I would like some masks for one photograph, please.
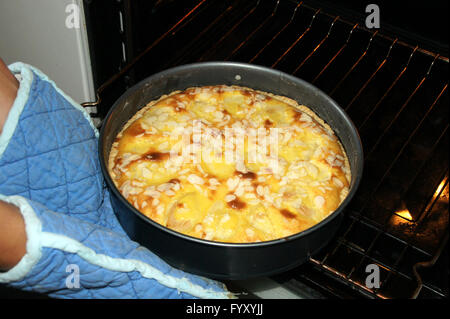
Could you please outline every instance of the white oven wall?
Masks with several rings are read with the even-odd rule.
[[[0,55],[7,64],[18,61],[24,62],[33,65],[48,75],[59,87],[76,101],[80,103],[94,100],[95,96],[87,35],[82,0],[0,0]]]

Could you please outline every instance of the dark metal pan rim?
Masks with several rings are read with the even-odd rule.
[[[255,64],[236,62],[213,61],[211,62],[204,62],[187,64],[171,68],[154,74],[142,80],[136,84],[120,97],[111,108],[105,117],[106,121],[112,120],[111,115],[118,104],[118,101],[123,99],[140,89],[153,79],[163,77],[167,74],[175,73],[184,70],[195,68],[223,66],[234,67],[244,69],[261,69],[285,81],[300,82],[311,91],[317,92],[317,95],[322,95],[333,105],[340,115],[350,126],[354,135],[358,142],[356,152],[359,153],[359,164],[360,170],[358,173],[351,176],[350,190],[346,197],[335,211],[331,213],[324,219],[313,226],[295,234],[273,240],[248,243],[232,243],[208,240],[191,236],[181,233],[159,224],[140,212],[124,198],[115,185],[110,176],[106,164],[100,159],[100,164],[105,174],[103,174],[110,188],[121,202],[138,217],[153,226],[176,237],[200,244],[209,246],[228,247],[245,249],[255,247],[259,247],[272,246],[296,240],[309,234],[320,228],[338,216],[351,199],[358,188],[362,176],[363,164],[362,160],[363,156],[363,151],[360,136],[353,122],[339,105],[325,93],[313,85],[300,78],[292,76],[288,74],[278,70]],[[100,140],[98,152],[101,159],[104,146],[102,138],[106,125],[102,125],[100,132]]]

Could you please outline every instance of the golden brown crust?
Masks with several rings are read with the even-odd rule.
[[[144,214],[162,225],[195,237],[224,242],[252,242],[276,239],[297,233],[318,223],[336,209],[347,195],[351,176],[348,159],[341,144],[327,124],[308,108],[289,98],[237,86],[210,86],[173,92],[149,103],[129,120],[118,135],[110,151],[109,170],[112,178],[124,197]]]

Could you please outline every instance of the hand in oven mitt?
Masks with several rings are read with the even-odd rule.
[[[21,63],[14,63],[8,67],[21,78],[17,96],[7,118],[0,136],[0,200],[13,204],[19,208],[25,224],[26,238],[26,253],[17,265],[5,272],[0,272],[0,282],[23,290],[43,293],[55,298],[229,298],[230,294],[222,283],[189,274],[173,268],[147,249],[129,239],[118,222],[111,207],[109,194],[104,184],[97,155],[97,143],[98,133],[84,109],[67,96],[45,75],[34,67]]]

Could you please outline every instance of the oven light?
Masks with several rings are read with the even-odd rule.
[[[408,209],[402,209],[404,210],[400,210],[396,212],[395,213],[395,214],[409,221],[412,221],[413,219]]]

